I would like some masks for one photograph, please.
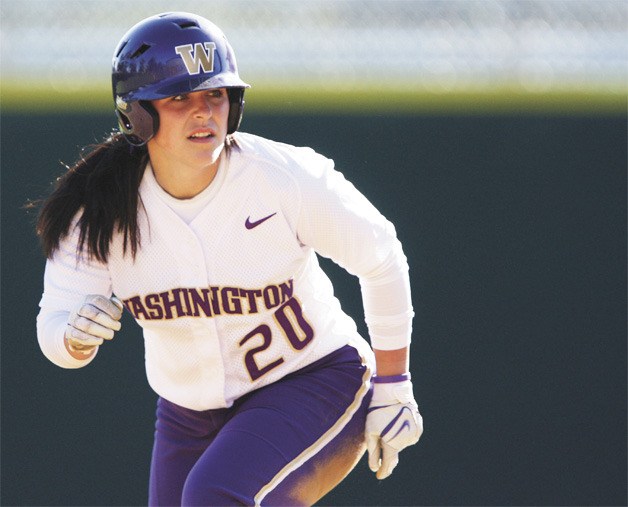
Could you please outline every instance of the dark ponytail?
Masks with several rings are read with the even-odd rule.
[[[105,263],[108,259],[110,244],[115,232],[123,233],[123,248],[125,255],[129,249],[134,258],[140,245],[140,232],[138,226],[139,187],[148,158],[146,147],[132,147],[121,134],[115,133],[103,142],[95,146],[56,181],[55,190],[43,202],[38,215],[36,228],[45,256],[50,259],[58,249],[61,240],[68,235],[73,219],[78,212],[82,211],[78,224],[80,232],[78,249],[89,256]]]

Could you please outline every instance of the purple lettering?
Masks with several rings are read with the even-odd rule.
[[[219,294],[219,288],[217,287],[210,287],[211,295],[211,306],[212,304],[213,315],[221,315],[220,302],[218,292]]]
[[[163,313],[163,309],[160,303],[159,295],[155,294],[150,294],[145,297],[145,304],[149,311],[149,319],[163,319],[164,314]]]
[[[193,309],[192,316],[196,317],[200,315],[200,309],[206,317],[212,317],[212,312],[210,307],[209,294],[209,289],[205,288],[200,290],[201,294],[198,289],[188,289],[188,293],[191,298],[191,306]]]
[[[262,291],[258,289],[254,290],[240,289],[239,293],[241,297],[246,297],[248,301],[249,309],[249,314],[254,313],[252,314],[258,313],[258,310],[256,298],[262,296]]]
[[[232,287],[224,287],[221,292],[222,298],[222,302],[223,310],[228,314],[242,314],[242,306],[241,301],[239,298],[239,289]]]
[[[174,290],[166,292],[159,293],[165,313],[165,319],[169,320],[176,317],[183,316],[183,311],[181,303],[179,296],[180,293],[180,289],[174,289]],[[173,314],[172,308],[176,309],[175,310],[175,314]],[[172,297],[169,296],[172,294]]]
[[[293,294],[293,281],[292,279],[288,281],[280,284],[279,287],[281,291],[282,297],[282,302],[285,302],[291,298],[292,298]]]
[[[200,317],[211,317],[224,314],[255,314],[262,310],[261,299],[266,309],[272,309],[289,302],[293,299],[294,289],[293,280],[289,280],[278,285],[269,285],[262,289],[249,289],[234,287],[178,288],[159,293],[152,293],[141,296],[134,296],[123,301],[127,309],[139,320],[168,320],[185,316]],[[296,313],[290,320],[296,319],[296,325],[301,324]]]
[[[128,308],[137,320],[141,318],[146,319],[150,319],[150,318],[139,296],[134,296],[134,297],[124,301]]]
[[[271,285],[264,288],[263,293],[264,302],[267,309],[273,308],[277,306],[281,303],[278,286]]]

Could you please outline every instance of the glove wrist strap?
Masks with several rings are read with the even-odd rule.
[[[405,374],[386,376],[376,376],[378,375],[373,376],[372,381],[377,384],[384,383],[394,383],[406,381],[411,379],[410,373],[403,373]]]

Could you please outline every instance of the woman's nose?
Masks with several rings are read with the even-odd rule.
[[[209,98],[202,96],[196,97],[196,115],[199,117],[211,117],[213,109]]]

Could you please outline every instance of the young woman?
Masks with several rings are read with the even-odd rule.
[[[423,430],[408,371],[412,312],[407,263],[393,226],[333,166],[333,162],[307,148],[298,148],[237,131],[242,114],[244,89],[249,86],[240,79],[232,50],[220,29],[202,17],[186,13],[166,13],[142,20],[123,37],[113,57],[113,92],[121,133],[112,135],[64,174],[40,211],[38,229],[47,260],[37,331],[42,352],[54,363],[65,368],[82,368],[95,359],[99,347],[119,330],[123,307],[131,313],[144,331],[148,382],[159,396],[149,491],[149,505],[312,505],[348,475],[368,447],[369,465],[381,480],[396,467],[399,450],[417,442]],[[317,263],[317,253],[330,258],[359,278],[371,345],[358,335],[354,321],[342,311],[329,280]]]

